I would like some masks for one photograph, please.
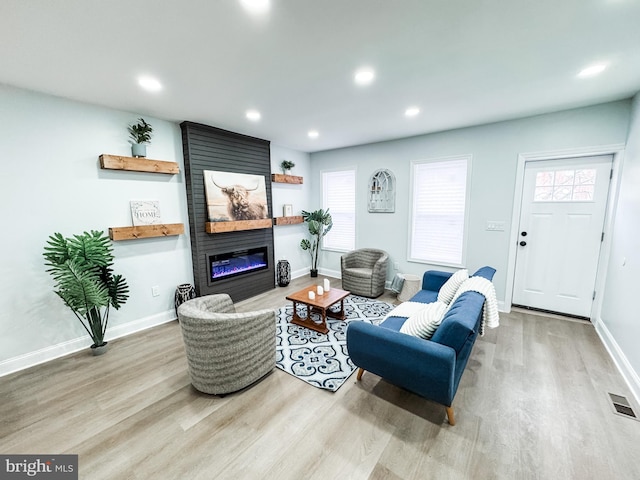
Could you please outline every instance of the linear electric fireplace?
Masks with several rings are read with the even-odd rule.
[[[222,280],[252,272],[268,269],[268,251],[267,247],[257,247],[259,248],[244,249],[220,254],[208,255],[207,259],[208,261],[210,277],[210,282]]]

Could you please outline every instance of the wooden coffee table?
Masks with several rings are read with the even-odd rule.
[[[330,291],[325,291],[322,295],[318,295],[316,289],[317,285],[311,285],[286,297],[286,299],[293,302],[293,316],[291,323],[325,334],[329,332],[326,323],[326,318],[329,317],[341,320],[345,320],[344,303],[344,299],[351,293],[331,286]],[[298,303],[302,304],[307,306],[307,317],[303,318],[298,315],[297,310]],[[311,313],[318,313],[321,317],[321,323],[314,322],[311,317]],[[340,309],[337,313],[328,309],[340,301]],[[316,294],[315,299],[311,300],[308,295],[309,291],[313,291]]]

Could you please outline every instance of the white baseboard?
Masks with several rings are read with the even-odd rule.
[[[341,279],[341,271],[332,270],[323,268],[321,268],[320,270],[319,268],[319,273],[325,276],[332,277],[332,278]]]
[[[325,276],[332,277],[337,279],[341,279],[341,272],[332,270],[324,269],[320,268],[318,271],[319,274]],[[310,278],[310,271],[308,267],[304,267],[306,268],[299,269],[291,273],[291,278],[293,279],[302,277],[307,276]]]
[[[595,328],[603,344],[607,350],[634,396],[637,403],[640,404],[640,378],[631,365],[621,349],[602,320],[598,319],[595,323]]]
[[[91,341],[87,335],[81,337],[54,345],[46,347],[36,351],[10,358],[0,362],[0,377],[40,364],[89,348]],[[168,322],[175,320],[176,317],[174,309],[163,312],[120,325],[108,328],[106,339],[109,341]]]
[[[309,270],[309,268],[303,268],[291,272],[291,278],[294,279],[302,277],[306,275],[308,276],[310,275]]]

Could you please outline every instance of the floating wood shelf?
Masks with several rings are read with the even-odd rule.
[[[205,229],[207,233],[219,233],[239,231],[257,229],[272,228],[272,219],[260,219],[258,220],[226,221],[222,222],[207,222],[205,225]]]
[[[99,156],[100,162],[101,169],[125,170],[130,171],[169,174],[176,174],[180,172],[178,164],[175,162],[164,161],[141,158],[103,154]]]
[[[272,182],[278,183],[299,184],[303,184],[303,177],[283,174],[272,174]]]
[[[178,223],[176,224],[162,224],[124,227],[115,227],[109,228],[109,235],[111,239],[115,241],[157,237],[179,235],[184,233],[184,223]]]
[[[290,225],[303,223],[303,221],[304,221],[302,216],[289,216],[285,217],[276,217],[272,220],[274,220],[274,225]]]

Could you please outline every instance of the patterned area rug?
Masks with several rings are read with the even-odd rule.
[[[328,334],[322,334],[300,326],[291,324],[293,306],[289,304],[278,311],[277,336],[277,367],[286,372],[316,387],[329,390],[334,392],[343,384],[356,368],[349,358],[346,346],[346,331],[348,323],[354,321],[364,321],[374,324],[380,323],[384,317],[394,306],[390,304],[350,294],[344,301],[346,320],[327,319]],[[298,312],[301,317],[306,317],[306,306],[298,306]],[[319,319],[319,315],[313,313],[311,317]]]

